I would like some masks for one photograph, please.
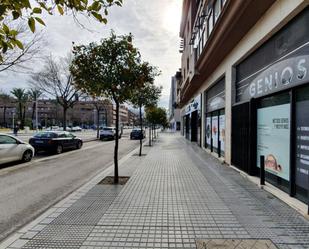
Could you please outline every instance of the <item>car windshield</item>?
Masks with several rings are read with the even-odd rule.
[[[103,127],[103,130],[108,131],[112,131],[114,129],[112,128],[105,127],[104,129]]]
[[[57,134],[56,133],[48,132],[41,132],[43,133],[39,133],[34,136],[36,138],[53,138],[57,137]]]

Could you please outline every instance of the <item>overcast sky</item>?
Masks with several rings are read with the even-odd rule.
[[[143,59],[158,67],[162,71],[162,75],[157,78],[156,85],[162,85],[164,89],[160,103],[164,107],[168,106],[169,93],[171,78],[180,66],[179,41],[179,26],[181,11],[182,0],[124,0],[124,7],[114,7],[110,9],[110,13],[108,17],[108,25],[103,25],[91,20],[87,20],[82,16],[80,20],[90,31],[83,29],[75,23],[71,16],[60,16],[45,17],[47,27],[44,30],[45,38],[48,43],[43,52],[47,54],[51,53],[57,56],[64,56],[71,50],[73,41],[77,44],[87,44],[93,41],[97,41],[109,35],[111,29],[115,30],[117,34],[128,34],[130,31],[134,36],[134,43],[140,50]],[[14,87],[28,87],[28,75],[12,73],[0,74],[0,89],[8,92]],[[40,63],[35,63],[32,70],[36,71],[40,69]]]

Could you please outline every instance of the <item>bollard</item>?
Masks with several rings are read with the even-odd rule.
[[[309,175],[308,173],[308,177],[307,190],[307,194],[308,202],[307,205],[308,203],[308,208],[307,213],[309,216]]]
[[[211,152],[213,152],[213,138],[211,138]]]
[[[218,156],[220,159],[221,155],[221,142],[219,139],[218,144]]]
[[[260,158],[260,185],[265,185],[265,159],[264,155],[261,155]]]

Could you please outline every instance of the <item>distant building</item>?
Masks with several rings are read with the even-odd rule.
[[[169,105],[168,118],[170,126],[170,129],[176,131],[180,131],[181,124],[180,121],[180,110],[178,107],[177,98],[178,84],[177,79],[179,72],[177,72],[176,75],[171,78],[171,85],[170,90]]]
[[[89,127],[93,126],[97,124],[97,111],[94,105],[94,101],[78,101],[73,107],[68,109],[67,116],[67,126],[78,126]],[[38,123],[40,127],[55,126],[62,126],[63,120],[63,108],[58,104],[56,100],[46,99],[39,99],[37,108],[38,114]],[[11,126],[13,122],[13,115],[16,122],[18,121],[17,112],[18,105],[15,99],[12,97],[10,103],[5,103],[0,99],[0,125],[5,127],[5,123],[9,126]],[[107,103],[102,106],[100,110],[100,126],[113,126],[114,124],[113,105],[111,101],[107,101]],[[33,115],[35,120],[35,111],[33,109],[33,102],[28,102],[26,105],[26,125],[31,126],[32,121],[34,123],[36,120],[31,121]]]

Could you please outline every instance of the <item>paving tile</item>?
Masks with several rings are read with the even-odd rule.
[[[129,182],[123,186],[96,185],[83,192],[76,195],[76,199],[68,204],[67,208],[58,208],[58,214],[50,217],[54,219],[44,227],[26,244],[23,248],[77,248],[90,249],[107,248],[111,249],[126,248],[196,248],[197,241],[214,241],[219,239],[223,241],[239,241],[250,248],[263,248],[261,243],[272,241],[278,248],[309,248],[309,223],[296,212],[283,203],[251,183],[230,168],[223,166],[217,161],[178,135],[170,134],[162,134],[153,147],[148,149],[146,156],[141,159],[133,156],[128,161],[134,170]]]

